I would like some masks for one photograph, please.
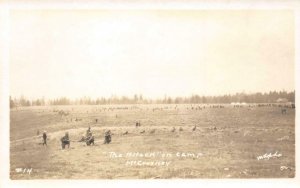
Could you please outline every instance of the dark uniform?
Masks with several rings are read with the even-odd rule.
[[[90,135],[90,136],[86,138],[86,143],[89,147],[92,143],[94,146],[94,136]]]
[[[111,141],[111,133],[109,129],[106,133],[105,131],[105,137],[104,144],[109,144]]]
[[[70,145],[70,142],[68,133],[66,133],[64,137],[61,138],[62,145],[62,149],[65,149],[65,147],[67,144],[69,149]]]
[[[90,128],[88,133],[87,131],[86,142],[86,143],[88,146],[92,144],[94,145],[94,135],[93,137],[91,130],[90,132]]]
[[[47,135],[45,131],[43,133],[43,145],[46,145],[47,147]]]

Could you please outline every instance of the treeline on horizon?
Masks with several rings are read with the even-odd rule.
[[[27,99],[26,97],[22,96],[18,98],[12,98],[10,95],[10,107],[12,108],[16,106],[34,106],[57,105],[96,105],[119,104],[199,104],[220,103],[224,104],[229,103],[244,103],[276,103],[278,99],[283,99],[290,102],[295,102],[295,91],[291,92],[281,91],[271,91],[267,93],[256,92],[252,94],[238,93],[231,95],[209,96],[205,96],[193,95],[189,97],[176,97],[174,98],[166,96],[162,99],[148,99],[143,97],[143,95],[137,95],[137,94],[130,98],[125,96],[122,97],[112,96],[108,98],[100,97],[102,98],[92,99],[89,97],[83,97],[79,99],[72,100],[66,97],[62,97],[55,99],[47,99],[43,98],[32,100]]]

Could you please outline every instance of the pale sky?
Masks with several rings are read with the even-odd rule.
[[[238,92],[263,92],[273,90],[282,90],[291,91],[295,90],[294,75],[294,34],[294,15],[292,11],[268,10],[197,10],[193,11],[183,10],[172,11],[168,10],[93,10],[15,10],[11,12],[10,75],[10,96],[17,97],[22,95],[32,98],[42,97],[51,98],[65,96],[72,98],[76,98],[84,96],[97,97],[108,97],[112,95],[131,97],[135,94],[142,94],[146,97],[181,96],[189,96],[193,94],[206,95],[215,95],[232,94]]]

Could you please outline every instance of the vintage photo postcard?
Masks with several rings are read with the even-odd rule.
[[[3,109],[2,113],[4,132],[8,144],[7,177],[11,180],[112,180],[161,179],[167,180],[236,179],[283,179],[296,182],[296,126],[296,94],[297,58],[299,34],[299,2],[295,1],[256,1],[252,3],[240,1],[216,1],[212,4],[205,1],[194,1],[189,3],[181,1],[155,2],[123,2],[115,3],[104,1],[81,4],[45,4],[33,1],[27,5],[16,2],[1,4],[2,38],[6,45],[2,49],[2,89]]]

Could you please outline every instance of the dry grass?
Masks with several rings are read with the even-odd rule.
[[[282,115],[280,108],[267,107],[255,108],[251,111],[246,108],[234,108],[227,106],[221,109],[207,108],[200,110],[188,110],[185,105],[178,105],[176,110],[173,105],[161,106],[163,110],[151,110],[158,105],[140,105],[136,108],[125,110],[103,110],[109,106],[66,106],[21,108],[17,110],[11,110],[11,123],[10,130],[11,146],[10,150],[11,170],[10,174],[12,179],[114,179],[183,178],[277,178],[294,177],[295,173],[295,110],[289,108],[286,115]],[[204,154],[199,158],[170,157],[166,160],[171,162],[169,166],[126,166],[125,164],[128,158],[109,158],[107,152],[125,153],[130,152],[166,152],[175,154],[177,152],[191,152]],[[95,146],[87,146],[81,142],[72,142],[70,149],[61,150],[60,139],[67,130],[72,141],[78,141],[85,132],[90,125],[96,140]],[[282,157],[268,160],[257,160],[257,156],[276,151],[282,154]],[[36,136],[37,131],[47,130],[49,139],[47,147],[43,147],[41,136]],[[104,138],[104,132],[109,129],[113,132],[111,144],[103,144]],[[33,168],[31,174],[16,173],[15,168]],[[70,115],[64,116],[58,115],[60,110],[68,111]],[[143,157],[142,161],[165,160],[161,158],[148,159]],[[141,127],[135,128],[136,121],[141,121]],[[280,166],[286,166],[291,169],[280,170]],[[83,121],[73,121],[77,118]],[[184,131],[178,131],[181,126]],[[137,157],[129,160],[141,159]],[[141,134],[142,129],[146,132]],[[194,126],[198,127],[193,131]],[[173,133],[172,128],[176,129]],[[128,134],[124,134],[127,130]]]

